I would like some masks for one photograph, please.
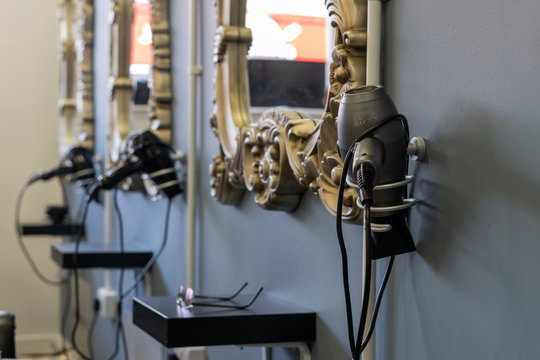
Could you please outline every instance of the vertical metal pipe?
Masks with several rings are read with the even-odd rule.
[[[368,5],[367,10],[368,14],[367,25],[367,38],[366,75],[366,85],[381,85],[381,67],[380,63],[381,55],[381,27],[382,5],[380,0],[368,0]]]
[[[382,5],[380,0],[368,0],[367,15],[367,43],[366,66],[366,85],[381,85],[381,29]],[[366,322],[366,333],[371,322],[374,305],[376,288],[376,269],[375,262],[372,263],[370,294],[370,299],[368,309],[368,314]],[[362,355],[362,360],[375,360],[375,333],[374,333],[369,344],[365,349]]]
[[[111,236],[112,226],[111,226],[112,208],[111,193],[108,191],[103,194],[103,198],[104,202],[103,204],[104,212],[104,243],[108,246],[111,242]],[[104,270],[104,287],[107,289],[112,289],[111,272],[108,270]],[[110,163],[107,160],[106,163]]]
[[[196,154],[197,116],[196,106],[197,104],[197,76],[201,74],[201,70],[197,63],[197,29],[198,25],[197,18],[197,0],[189,0],[190,27],[189,54],[188,75],[189,73],[189,138],[187,168],[187,228],[186,251],[186,283],[188,287],[194,287],[195,277],[195,220],[196,202],[196,180],[197,168],[196,164],[197,158]]]

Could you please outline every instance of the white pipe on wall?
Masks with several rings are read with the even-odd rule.
[[[188,131],[189,139],[187,163],[187,228],[186,251],[186,285],[193,288],[195,284],[195,234],[196,188],[197,158],[196,153],[197,117],[197,77],[202,73],[202,68],[197,65],[197,29],[198,25],[197,10],[197,0],[189,0],[190,27],[189,50],[189,62],[188,66],[189,82],[189,127]]]
[[[366,67],[367,71],[366,78],[366,85],[381,85],[381,66],[380,62],[381,56],[381,27],[382,5],[380,0],[368,0],[368,6],[367,10],[368,14],[367,25],[367,44]]]
[[[103,202],[104,216],[104,241],[105,245],[109,245],[111,242],[111,234],[112,228],[111,224],[112,208],[112,199],[111,195],[109,191],[104,192],[103,196],[104,204]],[[109,290],[112,290],[111,272],[108,270],[104,270],[104,287]],[[110,163],[107,160],[106,163]],[[107,169],[109,165],[107,165]],[[108,159],[108,153],[107,156]]]
[[[381,85],[381,39],[382,5],[381,0],[368,0],[367,15],[367,43],[366,66],[366,85]],[[371,321],[371,315],[373,312],[376,288],[376,267],[373,261],[371,274],[370,299],[368,309],[366,323],[366,333]],[[375,332],[362,354],[362,360],[375,360]]]

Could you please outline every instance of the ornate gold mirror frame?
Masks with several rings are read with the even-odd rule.
[[[111,0],[111,14],[110,18],[111,36],[111,92],[109,132],[109,154],[111,163],[116,163],[125,140],[133,127],[131,116],[132,90],[133,86],[130,74],[131,29],[133,18],[133,0]],[[151,73],[151,94],[149,112],[149,127],[166,143],[170,144],[172,136],[171,105],[172,99],[170,66],[170,47],[169,0],[151,0],[152,12],[152,40],[154,52],[154,63]]]
[[[94,12],[93,0],[61,0],[59,7],[60,34],[59,38],[60,46],[60,92],[59,109],[60,115],[59,138],[59,153],[61,157],[71,145],[79,144],[93,151],[94,145],[94,112],[93,65]]]
[[[335,217],[339,182],[342,169],[342,161],[338,153],[336,121],[341,95],[349,89],[366,84],[367,0],[325,0],[334,34],[334,46],[330,68],[330,86],[325,111],[321,119],[312,119],[292,109],[274,108],[267,110],[257,122],[250,122],[247,76],[247,54],[251,41],[251,30],[245,27],[246,0],[217,0],[218,20],[214,51],[215,75],[215,112],[211,121],[211,126],[220,143],[220,151],[210,168],[212,194],[222,204],[237,205],[246,190],[255,192],[255,202],[265,209],[291,211],[299,205],[303,192],[308,189],[319,196],[326,209]],[[353,188],[346,188],[344,197],[343,220],[350,222],[360,222],[362,211],[356,204],[357,195]]]

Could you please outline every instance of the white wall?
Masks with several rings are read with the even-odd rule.
[[[33,275],[16,242],[14,222],[14,212],[17,193],[29,175],[40,169],[51,167],[58,162],[56,142],[57,137],[58,57],[57,34],[58,24],[56,16],[58,1],[19,0],[15,1],[0,0],[0,119],[2,138],[0,142],[0,165],[2,176],[0,194],[0,309],[15,312],[18,340],[33,335],[39,335],[58,332],[59,322],[59,290],[42,283]],[[60,203],[61,197],[58,183],[36,184],[28,191],[24,201],[22,219],[39,221],[43,218],[43,207],[47,204]],[[58,268],[50,259],[49,245],[54,239],[39,237],[27,237],[25,241],[39,266],[49,278],[58,278]]]

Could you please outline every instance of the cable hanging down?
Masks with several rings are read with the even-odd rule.
[[[355,341],[349,280],[348,261],[347,251],[342,228],[343,201],[346,184],[347,171],[352,160],[355,145],[374,131],[392,121],[400,120],[405,131],[407,139],[409,138],[409,131],[406,118],[402,114],[390,117],[368,129],[354,141],[345,155],[339,184],[336,214],[336,231],[341,253],[343,285],[346,309],[347,327],[350,349],[353,360],[358,360],[369,342],[373,333],[381,302],[389,277],[395,257],[391,255],[383,281],[378,291],[368,331],[364,335],[367,319],[367,310],[369,305],[371,278],[371,210],[373,185],[373,169],[362,165],[357,174],[357,181],[362,202],[364,207],[363,232],[365,244],[364,261],[365,266],[363,270],[364,282],[361,316]]]
[[[69,280],[69,275],[60,280],[52,280],[43,275],[37,266],[26,246],[24,243],[22,236],[22,225],[20,221],[20,215],[21,211],[22,201],[26,192],[29,187],[33,182],[27,181],[23,186],[19,192],[16,202],[15,217],[16,237],[20,248],[35,275],[44,283],[48,285],[55,286],[62,286],[66,284]]]
[[[83,233],[82,233],[87,216],[90,203],[91,203],[91,198],[87,195],[81,218],[81,231],[77,235],[75,239],[75,246],[73,256],[73,264],[74,286],[74,298],[75,316],[71,334],[71,341],[74,348],[78,355],[85,360],[92,360],[91,358],[83,353],[77,345],[76,336],[78,325],[80,321],[80,304],[79,285],[78,266],[77,259],[79,250],[80,242],[82,238]]]
[[[164,230],[163,239],[161,244],[158,250],[154,255],[147,263],[144,267],[138,274],[135,279],[121,295],[122,299],[126,297],[130,292],[134,290],[157,260],[160,256],[166,246],[168,238],[169,227],[171,210],[172,200],[168,198],[166,213],[165,218]]]
[[[120,251],[122,258],[119,275],[118,286],[118,293],[123,294],[123,281],[126,262],[124,244],[123,218],[118,203],[118,190],[115,188],[113,198],[114,204],[114,208],[118,218],[118,231]],[[127,360],[128,356],[128,352],[127,345],[125,341],[125,331],[122,318],[123,314],[123,305],[122,303],[123,299],[120,295],[117,305],[118,307],[117,318],[117,326],[115,338],[115,345],[113,353],[106,359],[111,360],[115,359],[120,349],[120,336],[121,336],[124,352],[124,358]]]

